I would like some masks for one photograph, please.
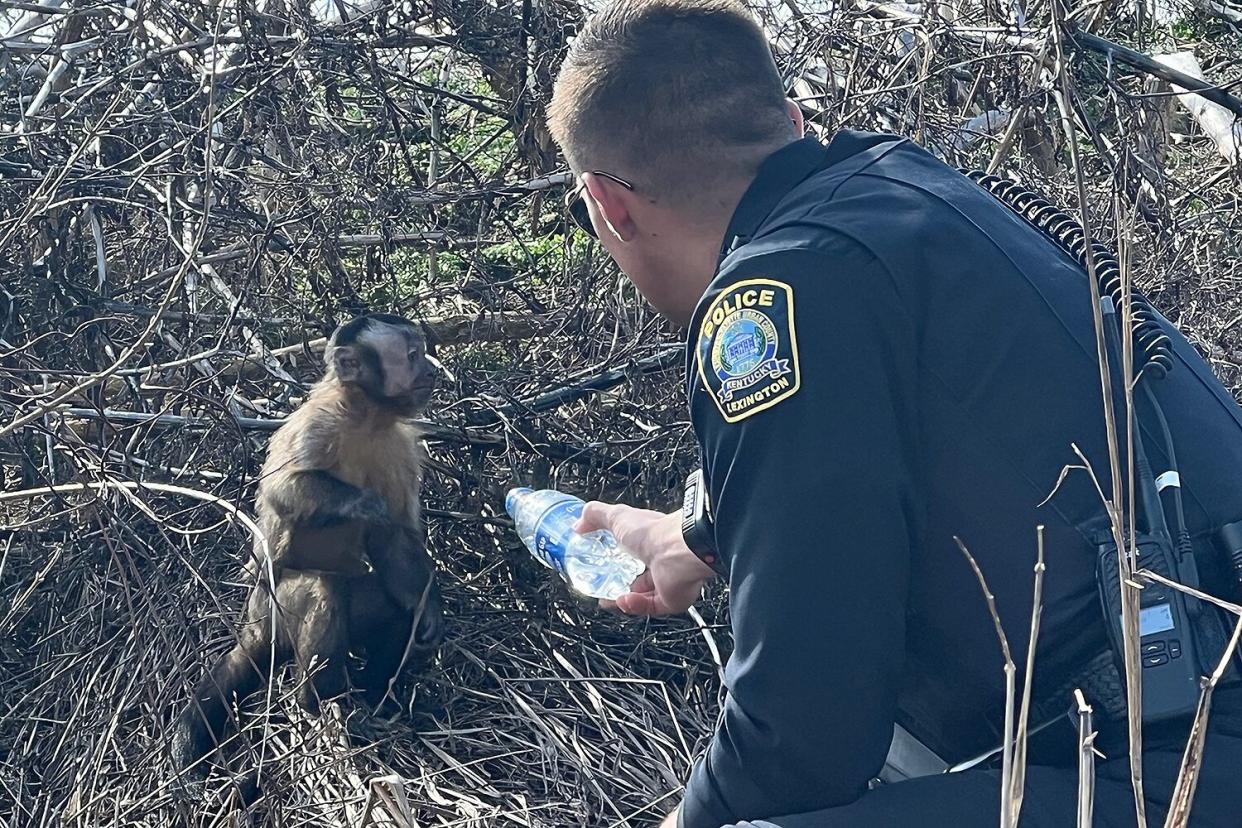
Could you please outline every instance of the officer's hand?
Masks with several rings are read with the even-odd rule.
[[[630,592],[620,596],[614,601],[603,599],[599,604],[606,609],[619,609],[626,614],[654,616],[682,613],[697,600],[705,583],[715,577],[712,569],[697,558],[682,540],[679,515],[634,508],[626,505],[588,502],[574,531],[585,533],[601,529],[609,530],[624,550],[644,563],[647,568],[630,586]]]

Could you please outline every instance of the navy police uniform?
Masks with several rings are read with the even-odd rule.
[[[1094,552],[1082,529],[1102,508],[1090,476],[1073,471],[1057,489],[1063,468],[1078,464],[1077,445],[1108,492],[1108,456],[1089,287],[1081,267],[982,188],[903,138],[843,131],[827,147],[810,138],[790,144],[767,159],[733,216],[717,276],[700,302],[688,331],[687,378],[692,418],[700,443],[719,552],[728,568],[735,649],[726,670],[728,697],[717,734],[689,779],[680,817],[683,827],[996,826],[1000,775],[990,768],[870,788],[899,721],[951,764],[1001,744],[1004,682],[998,639],[979,586],[953,538],[967,545],[989,581],[1016,663],[1025,664],[1038,525],[1044,525],[1047,565],[1033,695],[1065,711],[1077,675],[1108,647],[1096,588]],[[1223,524],[1242,519],[1242,423],[1236,403],[1189,344],[1170,325],[1175,366],[1154,388],[1170,421],[1185,490],[1187,522],[1197,545]],[[1075,823],[1077,744],[1069,727],[1049,729],[1032,749],[1022,825],[1065,826]],[[1219,691],[1192,826],[1238,825],[1237,811],[1225,801],[1231,775],[1242,762],[1242,715],[1235,690]],[[1135,824],[1124,741],[1097,765],[1096,825]],[[1186,734],[1185,724],[1148,730],[1145,779],[1153,817],[1168,799]]]

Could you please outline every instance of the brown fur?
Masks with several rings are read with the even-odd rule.
[[[394,522],[414,529],[419,526],[422,449],[418,427],[368,403],[363,393],[347,394],[331,372],[313,388],[307,400],[272,437],[261,475],[257,503],[260,524],[266,535],[275,567],[317,570],[359,575],[369,571],[364,555],[352,560],[342,557],[342,549],[363,553],[362,538],[364,527],[356,521],[325,528],[306,528],[304,523],[310,503],[295,503],[296,511],[282,517],[271,507],[272,492],[291,489],[291,478],[298,472],[324,470],[345,483],[376,492],[385,501]],[[262,553],[256,540],[256,560]]]

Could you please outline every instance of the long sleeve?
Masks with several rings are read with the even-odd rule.
[[[732,264],[716,279],[696,314],[691,411],[703,450],[718,546],[729,563],[734,651],[725,671],[728,694],[720,728],[688,782],[681,818],[683,828],[715,828],[741,820],[795,813],[853,802],[882,767],[890,743],[897,687],[903,662],[909,560],[920,517],[914,483],[917,451],[916,377],[917,335],[889,274],[873,255],[844,236],[833,236],[815,249],[759,253]]]

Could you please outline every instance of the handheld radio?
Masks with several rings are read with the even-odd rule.
[[[1139,593],[1139,651],[1142,680],[1142,720],[1155,721],[1192,714],[1198,705],[1201,672],[1187,595],[1158,583],[1147,584]],[[1179,555],[1168,527],[1162,503],[1144,448],[1141,430],[1136,429],[1133,440],[1136,512],[1142,523],[1134,539],[1134,570],[1145,569],[1193,588],[1199,583],[1192,553]],[[1117,550],[1111,535],[1097,544],[1097,584],[1118,669],[1124,675],[1124,640],[1122,626],[1122,601]],[[1120,358],[1118,323],[1111,298],[1104,296],[1101,301],[1111,358]]]

